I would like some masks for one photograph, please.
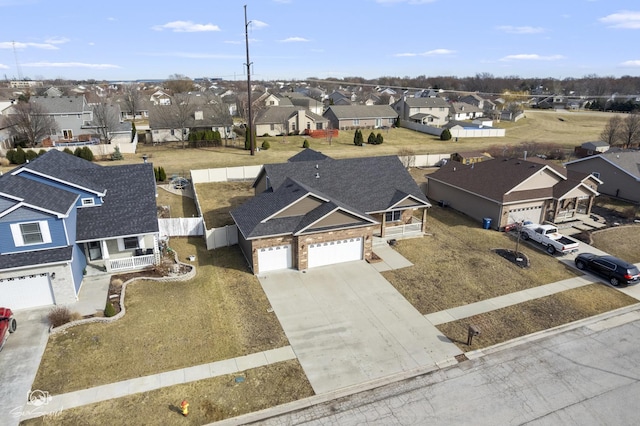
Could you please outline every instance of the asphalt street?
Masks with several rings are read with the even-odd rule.
[[[368,391],[264,420],[259,424],[274,425],[448,425],[637,425],[639,417],[636,406],[640,392],[640,354],[637,343],[640,338],[640,310],[635,310],[625,314],[586,324],[565,332],[550,335],[462,362],[458,365]]]

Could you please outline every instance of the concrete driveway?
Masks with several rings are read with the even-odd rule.
[[[46,317],[50,309],[50,307],[38,309],[24,310],[13,313],[18,325],[16,332],[10,336],[0,354],[0,415],[0,425],[17,425],[24,410],[37,410],[38,406],[26,404],[30,393],[32,384],[38,369],[48,338],[48,322]]]
[[[369,263],[358,261],[312,269],[304,272],[290,270],[269,272],[258,277],[267,296],[315,392],[319,394],[366,382],[419,367],[451,364],[461,351],[441,333],[407,301]]]

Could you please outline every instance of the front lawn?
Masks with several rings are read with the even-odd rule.
[[[508,234],[485,229],[470,218],[451,209],[434,206],[428,210],[427,235],[422,238],[399,240],[396,247],[401,254],[413,263],[412,267],[382,273],[420,313],[426,314],[472,303],[576,276],[575,272],[545,253],[520,244],[518,251],[523,252],[530,260],[530,268],[520,268],[496,254],[493,250],[498,248],[515,249],[516,241]]]
[[[625,226],[609,228],[598,231],[592,233],[591,237],[593,246],[603,251],[632,263],[636,263],[640,262],[640,249],[637,244],[640,240],[640,225]]]
[[[288,345],[287,339],[257,279],[248,270],[246,263],[237,246],[207,251],[202,238],[171,238],[170,245],[185,263],[187,255],[196,255],[197,276],[190,281],[161,283],[150,281],[139,281],[127,286],[125,304],[127,311],[124,317],[109,324],[93,324],[77,326],[50,337],[32,389],[43,389],[54,395],[161,372],[235,357]]]

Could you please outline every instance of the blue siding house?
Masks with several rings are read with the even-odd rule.
[[[108,273],[140,269],[156,264],[160,259],[158,247],[158,226],[155,201],[156,189],[152,164],[142,164],[104,167],[62,152],[52,150],[0,177],[0,305],[20,309],[73,302],[77,300],[86,268],[90,266]]]

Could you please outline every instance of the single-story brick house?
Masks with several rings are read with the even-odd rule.
[[[230,212],[238,228],[239,245],[251,268],[255,274],[281,269],[296,269],[300,270],[354,260],[371,260],[373,236],[387,237],[390,233],[423,235],[427,210],[430,204],[397,156],[343,159],[333,159],[310,149],[306,149],[285,163],[264,165],[253,183],[256,196]]]
[[[428,176],[427,196],[431,199],[464,213],[480,222],[487,218],[491,218],[491,228],[501,230],[509,225],[523,221],[540,222],[561,222],[575,219],[590,214],[594,199],[598,194],[598,185],[603,182],[589,173],[575,172],[536,158],[528,160],[518,159],[493,159],[467,165],[456,162],[450,162]]]

